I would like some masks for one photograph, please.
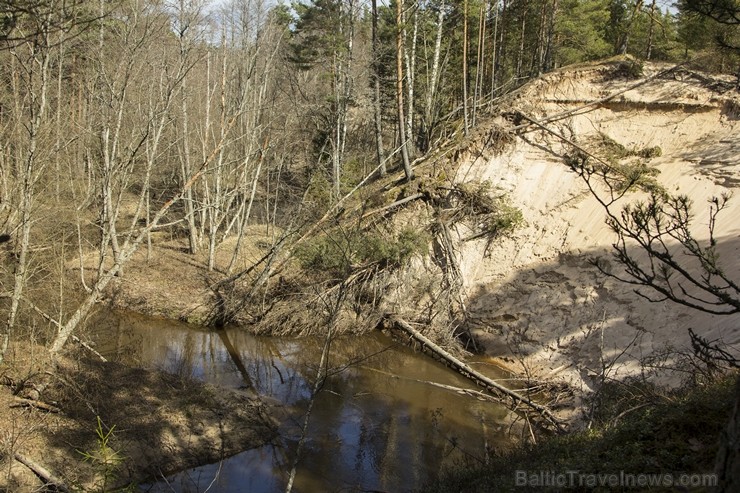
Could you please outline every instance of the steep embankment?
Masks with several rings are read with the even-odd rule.
[[[611,246],[617,236],[605,225],[605,211],[587,190],[582,179],[565,165],[561,156],[568,149],[561,139],[535,125],[520,129],[515,144],[503,153],[492,157],[471,153],[461,156],[456,181],[487,181],[508,194],[513,204],[522,210],[526,224],[511,235],[488,246],[484,240],[464,242],[465,232],[458,230],[456,237],[472,334],[484,345],[487,353],[542,377],[561,378],[586,391],[595,384],[597,375],[616,377],[656,371],[690,350],[688,328],[711,340],[719,340],[740,349],[740,316],[711,316],[670,302],[652,303],[632,292],[635,287],[606,277],[588,262],[591,257],[611,257]],[[740,187],[740,100],[732,82],[677,69],[650,79],[667,67],[646,65],[642,80],[621,76],[617,63],[561,70],[525,86],[501,111],[519,112],[536,119],[572,111],[567,117],[548,122],[545,126],[571,141],[586,145],[605,136],[631,150],[659,146],[663,153],[648,163],[660,172],[657,179],[669,192],[687,194],[693,201],[695,235],[700,241],[708,238],[709,207],[706,200]],[[740,197],[734,197],[719,217],[716,231],[722,263],[733,279],[740,279]],[[661,378],[676,381],[680,374],[660,371]],[[521,123],[501,120],[494,122],[510,129]],[[638,200],[638,195],[627,195],[626,201]],[[614,272],[622,268],[612,261]]]
[[[467,138],[440,145],[415,165],[418,179],[406,185],[400,173],[368,183],[346,201],[336,205],[307,233],[298,235],[316,258],[312,268],[282,261],[301,248],[294,243],[277,251],[273,260],[262,263],[273,241],[259,226],[250,231],[235,272],[251,273],[228,285],[224,306],[233,301],[241,308],[232,319],[260,332],[306,334],[326,329],[326,299],[345,298],[337,319],[340,331],[361,331],[376,327],[386,312],[417,323],[431,339],[451,347],[458,328],[465,328],[489,355],[518,371],[542,378],[563,380],[587,392],[603,378],[655,372],[665,381],[677,382],[682,373],[662,370],[690,351],[689,327],[707,339],[740,346],[740,316],[712,316],[669,302],[651,303],[633,292],[634,287],[606,277],[588,262],[595,257],[610,258],[615,235],[605,224],[606,213],[589,192],[582,179],[564,163],[563,155],[574,150],[563,139],[592,150],[605,142],[616,148],[635,151],[660,148],[646,156],[647,165],[658,171],[657,180],[669,192],[686,194],[694,201],[695,235],[701,242],[708,238],[709,207],[705,200],[740,187],[740,138],[740,95],[732,80],[651,64],[636,78],[630,62],[616,61],[558,70],[534,81],[498,103]],[[182,252],[183,238],[156,243],[149,261],[142,250],[140,261],[132,263],[111,294],[117,306],[150,314],[199,322],[208,321],[220,305],[213,287],[222,283],[230,259],[228,239],[216,253],[216,271],[205,270],[205,257]],[[716,232],[722,261],[731,278],[740,279],[740,222],[740,197],[735,197],[719,216]],[[506,236],[490,234],[490,205],[497,205],[494,195],[507,195],[508,205],[520,209],[525,223]],[[433,239],[427,256],[420,260],[413,241],[400,242],[404,227]],[[257,306],[242,303],[256,287],[262,285]],[[406,249],[415,260],[405,269],[406,261],[394,262]],[[617,206],[640,198],[638,194],[628,194]],[[372,242],[378,240],[394,242],[396,250]],[[349,295],[336,284],[344,274]],[[619,273],[622,268],[611,259],[612,272]],[[271,269],[272,277],[259,274],[263,268]],[[533,125],[527,118],[543,121],[543,126]]]

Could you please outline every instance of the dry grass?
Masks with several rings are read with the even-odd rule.
[[[264,443],[274,435],[275,424],[269,417],[266,407],[251,394],[222,389],[172,375],[88,359],[83,355],[72,353],[61,361],[54,372],[45,371],[52,366],[36,357],[45,353],[45,349],[16,342],[15,346],[18,357],[7,362],[5,383],[16,382],[16,386],[4,385],[0,387],[0,453],[3,459],[0,475],[0,490],[19,492],[38,491],[39,481],[11,457],[19,452],[42,464],[71,485],[77,485],[81,491],[97,491],[100,486],[101,464],[83,460],[83,453],[95,453],[100,448],[95,431],[99,417],[104,431],[114,429],[110,446],[120,459],[115,468],[115,482],[122,484],[149,479],[200,464],[212,462]],[[23,395],[33,391],[34,387],[45,386],[41,399],[62,409],[60,413],[52,414],[37,409],[11,408],[14,392]]]

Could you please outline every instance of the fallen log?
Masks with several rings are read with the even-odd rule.
[[[16,452],[14,458],[27,467],[42,480],[46,483],[47,486],[55,489],[60,492],[68,493],[71,491],[64,482],[64,481],[54,475],[47,469],[45,467],[24,455]]]
[[[465,363],[452,355],[426,337],[404,320],[392,314],[385,317],[392,325],[408,334],[462,375],[490,391],[510,399],[515,407],[521,404],[529,408],[538,414],[547,422],[554,426],[557,431],[564,431],[564,424],[556,418],[548,408],[519,393],[504,386],[475,370]]]
[[[427,380],[404,377],[388,372],[383,371],[375,368],[364,366],[363,370],[371,371],[382,374],[390,378],[401,379],[422,384],[428,385],[469,397],[490,402],[500,403],[501,399],[499,398],[475,389],[464,388]]]
[[[59,413],[61,410],[57,407],[38,400],[32,399],[23,398],[15,396],[13,399],[15,401],[9,407],[13,408],[18,407],[31,407],[39,409],[45,411],[53,413]]]

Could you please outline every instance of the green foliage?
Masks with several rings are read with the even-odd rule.
[[[332,186],[324,173],[316,172],[311,176],[306,195],[306,204],[312,209],[320,215],[324,213],[330,207],[332,200]]]
[[[310,240],[299,246],[295,251],[294,255],[299,261],[303,269],[320,272],[335,273],[344,273],[350,269],[352,258],[352,249],[348,238],[343,236],[337,237],[327,234]]]
[[[678,29],[679,38],[687,57],[692,57],[702,54],[701,63],[697,68],[701,70],[726,72],[736,70],[740,62],[740,29],[737,24],[733,25],[719,22],[706,15],[701,14],[695,10],[696,4],[703,3],[690,0],[679,2]],[[712,2],[702,2],[709,6]],[[737,9],[738,0],[734,0]]]
[[[454,491],[465,492],[514,491],[523,489],[515,487],[515,471],[553,471],[557,473],[572,471],[589,474],[617,474],[621,471],[634,474],[691,473],[712,473],[717,449],[717,439],[731,412],[734,400],[735,377],[726,377],[705,386],[694,386],[664,395],[647,383],[625,382],[611,382],[599,391],[601,403],[599,418],[590,429],[547,439],[536,445],[524,445],[499,457],[494,457],[486,466],[451,472],[444,480],[425,491],[438,492]],[[613,491],[608,488],[588,488],[584,486],[571,491]],[[536,490],[545,492],[562,490],[554,487],[543,487]],[[667,488],[656,488],[649,491],[675,491]]]
[[[659,146],[630,149],[621,144],[604,134],[601,134],[596,144],[596,154],[602,159],[607,162],[608,166],[590,163],[602,172],[609,175],[611,184],[615,192],[622,192],[634,187],[653,193],[662,194],[664,191],[655,178],[660,173],[657,169],[647,165],[648,160],[662,155],[662,150]],[[588,157],[581,155],[582,160],[590,161]],[[636,160],[631,158],[642,158]]]
[[[560,5],[565,15],[559,15],[556,19],[556,31],[559,41],[557,49],[557,65],[562,66],[607,57],[612,53],[612,48],[605,38],[609,19],[607,8],[607,0],[566,0]]]
[[[474,223],[476,232],[475,238],[484,236],[492,239],[502,234],[510,233],[525,222],[521,210],[510,204],[506,196],[502,194],[495,194],[489,181],[457,184],[454,192],[462,200],[460,205],[463,216]]]
[[[635,80],[643,77],[644,73],[644,66],[642,62],[636,59],[628,59],[620,63],[616,74],[621,77],[631,80]]]
[[[346,45],[343,35],[336,29],[342,15],[341,2],[337,0],[313,0],[309,3],[297,2],[293,4],[296,15],[294,34],[291,44],[292,54],[291,59],[298,68],[306,70],[315,64],[330,61],[340,53],[346,50]]]
[[[428,252],[429,239],[428,235],[408,227],[406,227],[389,239],[384,237],[379,234],[372,234],[367,237],[358,250],[360,258],[366,263],[375,263],[384,266],[399,267],[405,264],[415,255],[424,255]]]
[[[631,157],[640,157],[646,159],[650,159],[662,156],[662,148],[658,146],[629,149],[623,145],[617,142],[605,134],[601,133],[600,138],[597,145],[601,156],[608,160],[611,164],[615,164],[620,160]]]
[[[105,492],[109,491],[117,478],[124,459],[118,452],[113,449],[110,442],[115,438],[114,431],[115,425],[106,432],[103,428],[102,420],[97,416],[97,425],[95,430],[97,442],[97,449],[93,451],[78,451],[82,456],[84,461],[92,464],[96,471],[97,477],[94,491]],[[133,491],[133,485],[125,491]]]
[[[643,158],[648,159],[659,157],[662,155],[662,148],[658,146],[652,147],[647,147],[637,151],[637,155]]]
[[[364,267],[374,264],[384,268],[389,267],[397,268],[403,266],[415,255],[422,255],[427,252],[429,243],[428,235],[407,226],[395,233],[377,231],[367,232],[354,231],[348,232],[338,229],[310,240],[297,248],[295,254],[303,269],[340,275],[350,272],[353,268]]]

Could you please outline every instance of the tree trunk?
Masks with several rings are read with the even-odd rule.
[[[412,169],[407,148],[407,138],[405,130],[404,104],[403,69],[404,46],[403,31],[403,0],[397,0],[396,5],[396,22],[397,26],[396,41],[396,46],[397,50],[396,57],[396,63],[397,85],[396,90],[398,122],[400,145],[401,152],[406,181],[410,181],[415,177]]]
[[[419,7],[417,2],[414,9],[411,48],[410,53],[406,50],[404,54],[406,65],[406,78],[407,100],[406,123],[406,134],[410,141],[410,145],[407,149],[411,158],[415,155],[415,149],[416,145],[411,139],[413,133],[414,109],[415,73],[418,30],[418,13]],[[405,40],[407,31],[404,27],[404,38]],[[404,26],[408,23],[404,18]]]
[[[656,0],[652,0],[650,11],[650,21],[648,37],[648,44],[646,52],[646,60],[650,60],[652,55],[654,39],[655,14],[656,10]]]
[[[522,73],[523,62],[524,56],[524,51],[526,28],[526,20],[527,16],[525,14],[522,18],[521,34],[520,39],[520,44],[517,59],[516,77],[521,79]]]
[[[423,124],[421,132],[423,132],[422,139],[422,152],[428,151],[434,126],[435,114],[435,106],[437,87],[439,80],[441,49],[443,29],[445,13],[444,9],[445,5],[444,0],[440,1],[436,30],[435,44],[433,56],[431,74],[429,78],[428,87],[424,112]]]
[[[372,67],[373,79],[373,102],[377,161],[380,168],[380,175],[384,177],[387,173],[387,168],[385,162],[385,155],[383,143],[382,128],[381,96],[380,87],[378,37],[378,23],[377,0],[372,0],[372,55],[373,63]]]
[[[472,125],[476,126],[477,110],[478,102],[482,94],[482,89],[484,66],[483,62],[485,46],[486,23],[487,3],[487,2],[481,5],[479,13],[478,34],[478,38],[476,60],[476,75],[474,89],[472,116]]]
[[[511,399],[514,405],[524,404],[536,412],[559,431],[563,431],[563,425],[552,413],[548,408],[535,402],[531,399],[503,386],[495,381],[475,370],[465,363],[447,352],[415,329],[407,322],[393,315],[387,315],[386,318],[391,324],[407,333],[428,349],[447,363],[460,374],[496,393],[503,395]]]
[[[552,0],[552,3],[550,11],[548,31],[547,36],[546,51],[544,59],[544,71],[550,71],[554,68],[555,52],[554,54],[555,46],[554,40],[555,36],[555,29],[557,14],[559,6],[558,0]]]
[[[462,66],[462,71],[463,81],[462,81],[463,97],[464,134],[467,135],[469,130],[469,119],[468,96],[468,65],[467,61],[468,53],[468,0],[464,0],[463,7],[463,43]]]
[[[492,8],[494,17],[494,23],[492,41],[493,45],[491,50],[492,54],[491,61],[491,80],[490,105],[492,105],[496,93],[498,61],[498,27],[499,21],[498,0],[495,0]]]
[[[3,332],[0,336],[0,363],[3,362],[16,321],[22,295],[25,288],[28,265],[28,255],[30,244],[30,235],[33,222],[32,215],[36,180],[45,163],[39,160],[39,133],[46,114],[47,104],[48,77],[50,60],[48,32],[42,32],[39,39],[28,43],[30,59],[24,68],[30,82],[27,88],[30,101],[29,118],[26,128],[28,150],[19,165],[20,171],[20,218],[20,237],[16,240],[17,252],[13,277],[13,289],[10,308]],[[20,94],[16,94],[17,101],[21,99]],[[38,83],[34,82],[38,76]]]
[[[189,116],[187,100],[188,95],[187,88],[187,81],[183,80],[181,99],[182,125],[182,150],[180,154],[181,164],[181,179],[184,180],[189,176],[192,171],[192,167],[189,143],[190,138],[189,125]],[[195,222],[194,201],[192,190],[189,190],[184,199],[185,219],[188,235],[188,250],[191,255],[197,253],[198,245],[197,230]],[[181,53],[184,53],[184,45],[181,49]]]

